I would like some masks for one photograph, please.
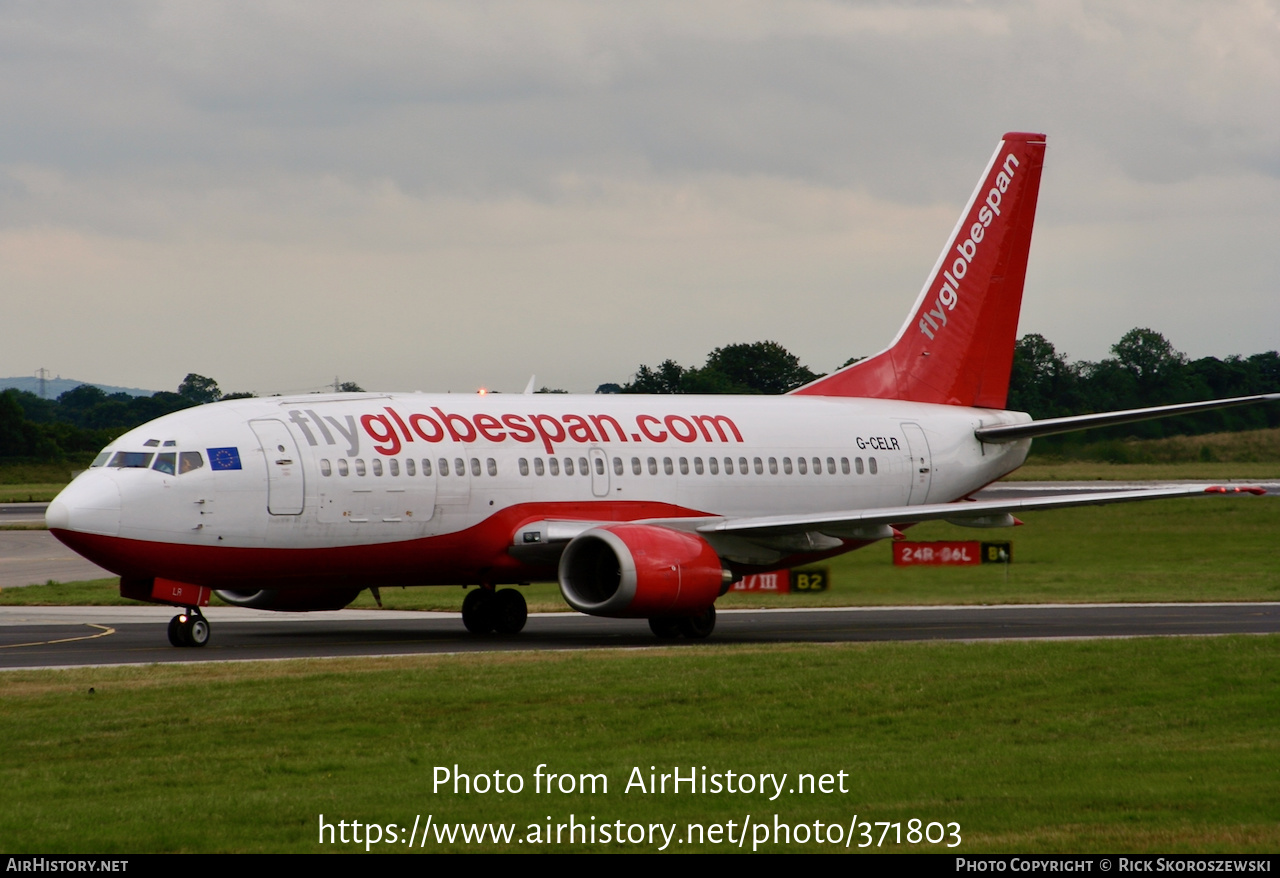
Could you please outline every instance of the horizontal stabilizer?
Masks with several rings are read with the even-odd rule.
[[[1232,407],[1268,402],[1280,401],[1280,392],[1241,397],[1153,407],[1040,420],[1028,423],[978,428],[975,432],[976,439],[988,443],[1001,443],[1057,434]]]

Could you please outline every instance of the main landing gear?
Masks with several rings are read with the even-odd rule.
[[[693,616],[675,617],[653,617],[648,620],[651,631],[660,639],[674,639],[682,635],[690,639],[706,639],[715,628],[715,606],[708,606],[704,612]]]
[[[493,631],[499,634],[515,634],[521,631],[526,624],[528,611],[524,596],[514,589],[495,590],[491,588],[482,587],[469,592],[463,602],[462,615],[464,625],[472,634],[486,634]]]
[[[211,629],[209,622],[200,612],[198,608],[188,608],[185,612],[173,617],[168,626],[168,640],[174,647],[204,647],[210,639]]]

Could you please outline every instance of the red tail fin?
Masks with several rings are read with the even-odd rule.
[[[910,316],[887,350],[793,391],[798,394],[880,398],[994,408],[1005,406],[1045,147],[1044,134],[1008,133],[1003,137]]]

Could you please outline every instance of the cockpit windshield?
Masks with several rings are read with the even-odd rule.
[[[154,455],[150,452],[118,451],[112,459],[109,466],[116,468],[147,468],[150,464]]]
[[[149,468],[168,475],[180,475],[200,469],[204,467],[204,458],[200,451],[168,451],[159,453],[136,451],[103,451],[94,460],[90,467],[108,466],[114,468]],[[166,442],[166,446],[172,447],[175,442]]]

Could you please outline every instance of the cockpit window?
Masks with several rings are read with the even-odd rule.
[[[101,451],[91,464],[91,468],[104,466],[111,457],[111,451]]]
[[[143,443],[144,447],[156,447],[160,444],[159,440],[155,439],[148,439]]]
[[[176,454],[172,452],[157,454],[152,469],[171,475],[175,475],[176,461]]]
[[[163,447],[173,447],[178,443],[174,440],[165,440],[163,443]]]
[[[189,452],[181,452],[179,456],[179,474],[183,474],[189,472],[202,468],[204,464],[203,458],[200,452],[195,451]]]
[[[119,468],[147,468],[150,464],[154,453],[147,452],[119,451],[115,455],[108,466]]]

